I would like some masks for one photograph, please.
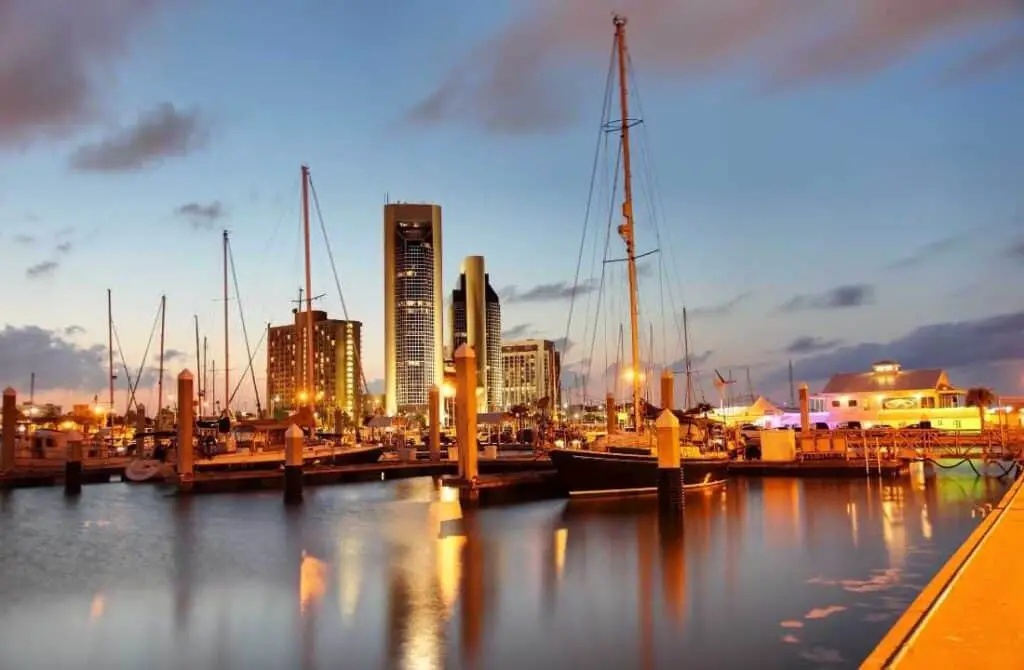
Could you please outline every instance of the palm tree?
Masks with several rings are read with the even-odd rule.
[[[976,407],[979,413],[980,425],[982,431],[985,427],[985,412],[987,408],[993,405],[997,402],[997,398],[991,389],[980,387],[975,387],[968,389],[966,396],[966,405],[970,407]]]

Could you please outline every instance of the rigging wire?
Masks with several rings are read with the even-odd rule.
[[[570,297],[563,348],[563,355],[567,352],[566,345],[568,344],[575,307],[575,301],[578,289],[583,256],[588,231],[598,169],[600,162],[602,139],[606,139],[606,125],[611,106],[612,94],[611,84],[613,80],[616,50],[614,44],[609,55],[609,61],[606,76],[605,97],[601,114],[593,160],[582,232],[577,258],[574,280]],[[589,382],[589,362],[585,379]]]
[[[309,179],[310,190],[312,194],[314,206],[320,225],[333,276],[340,300],[344,317],[346,321],[350,320],[334,258],[320,206],[317,191],[313,183],[312,177],[310,174]],[[363,389],[363,394],[368,397],[369,391],[362,362],[361,352],[357,358],[358,370]],[[358,421],[356,417],[351,418]]]
[[[233,255],[233,248],[229,240],[227,241],[228,259],[233,281],[246,351],[249,358],[250,364],[246,371],[242,375],[239,380],[239,386],[244,379],[246,374],[251,371],[251,375],[257,409],[257,415],[262,417],[262,408],[258,385],[255,376],[255,372],[252,368],[251,363],[254,356],[254,352],[250,346],[250,342],[247,331],[246,321],[244,315],[240,293],[235,261]],[[237,386],[235,391],[230,397],[227,402],[228,407],[233,400],[237,390]]]
[[[263,333],[254,350],[249,354],[249,358],[247,366],[236,385],[230,397],[232,401],[233,401],[241,386],[244,383],[246,374],[252,372],[253,376],[255,374],[253,366],[254,359],[267,336],[267,329],[264,329]],[[268,328],[270,325],[268,322]]]
[[[615,166],[615,176],[613,180],[610,199],[611,203],[609,208],[603,257],[607,259],[610,245],[612,228],[614,221],[614,202],[617,194],[619,179],[619,171],[622,155],[622,147],[620,139]],[[601,266],[601,271],[598,288],[597,306],[595,312],[595,324],[598,318],[604,294],[608,264],[604,262]],[[585,380],[588,388],[591,380],[593,354],[596,344],[597,329],[595,325],[593,336],[590,349],[589,359],[586,369]],[[607,347],[607,326],[605,330]]]
[[[161,307],[158,306],[157,313],[154,322],[142,359],[142,363],[137,372],[134,383],[132,382],[131,375],[124,360],[123,349],[121,353],[122,362],[125,368],[126,377],[129,385],[129,397],[126,412],[130,411],[133,404],[138,405],[136,398],[136,394],[140,381],[145,369],[149,351],[151,347],[160,318],[161,314]],[[121,349],[120,341],[118,339],[118,348]],[[116,334],[116,326],[114,329]]]

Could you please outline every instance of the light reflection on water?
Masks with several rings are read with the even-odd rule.
[[[428,478],[308,490],[302,509],[285,509],[276,493],[176,499],[155,488],[112,485],[87,487],[79,501],[66,502],[56,489],[0,492],[0,669],[63,668],[468,668],[575,667],[630,668],[687,667],[808,667],[858,663],[979,520],[971,515],[976,506],[997,500],[1006,487],[999,481],[950,476],[925,481],[749,479],[688,496],[684,531],[660,526],[653,501],[556,501],[462,513],[455,498]]]

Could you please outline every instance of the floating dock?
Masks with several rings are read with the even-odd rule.
[[[1021,668],[1021,649],[1024,641],[1024,572],[1020,568],[1020,557],[1024,547],[1024,478],[1018,478],[1016,482],[920,594],[861,666],[869,669],[894,668],[911,670],[921,668]]]
[[[474,480],[468,481],[455,475],[442,476],[442,483],[446,486],[458,489],[460,501],[465,504],[488,505],[504,504],[565,497],[564,491],[558,483],[556,471],[546,462],[546,469],[488,474],[482,474]],[[480,461],[482,467],[486,462]]]
[[[872,459],[866,464],[864,459],[814,459],[810,460],[782,461],[777,462],[757,460],[747,461],[730,461],[728,468],[729,476],[773,476],[796,477],[854,477],[879,476],[893,478],[905,475],[910,471],[907,462],[899,460],[884,460],[880,462]]]
[[[65,464],[63,461],[48,461],[44,459],[18,460],[14,470],[0,474],[0,489],[56,486],[64,481]],[[119,457],[104,459],[91,459],[83,462],[82,483],[90,484],[110,482],[112,478],[122,479],[126,468],[131,459]]]
[[[344,466],[319,466],[305,468],[303,472],[303,485],[311,486],[429,476],[456,475],[459,465],[453,461],[398,461],[392,460],[368,464]],[[195,473],[189,487],[191,493],[219,493],[264,490],[278,490],[284,488],[284,470],[249,470],[202,472]],[[552,470],[550,463],[547,459],[505,457],[498,459],[480,459],[479,466],[484,476],[531,472],[543,472]]]

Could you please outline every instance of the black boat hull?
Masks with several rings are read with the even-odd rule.
[[[337,451],[316,456],[305,455],[304,460],[304,465],[309,466],[316,464],[338,466],[362,465],[375,463],[381,459],[384,449],[381,444],[371,446],[359,446],[341,449]],[[195,470],[205,472],[247,470],[252,471],[280,469],[284,464],[284,455],[282,451],[279,458],[270,460],[234,461],[207,461],[196,464]]]
[[[560,486],[570,495],[629,494],[653,492],[657,491],[658,475],[657,457],[645,455],[599,452],[584,450],[555,449],[550,451],[550,459],[556,471]],[[684,489],[695,489],[724,483],[727,477],[728,463],[727,459],[682,459]]]

